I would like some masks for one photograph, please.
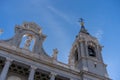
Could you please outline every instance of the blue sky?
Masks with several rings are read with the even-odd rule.
[[[44,43],[44,48],[46,52],[51,56],[54,48],[58,48],[59,51],[58,60],[63,62],[67,62],[68,56],[73,42],[80,29],[80,25],[79,25],[78,21],[81,17],[85,19],[85,25],[87,29],[92,35],[97,37],[102,45],[104,46],[103,51],[102,50],[104,62],[108,65],[107,69],[110,76],[113,80],[120,80],[120,68],[119,70],[120,62],[120,46],[119,48],[120,42],[120,36],[119,38],[120,30],[120,1],[118,0],[69,0],[0,0],[0,28],[4,30],[4,34],[0,35],[0,39],[7,39],[11,38],[14,34],[14,28],[16,24],[20,25],[25,21],[31,22],[35,22],[42,27],[42,29],[43,33],[47,35],[47,38]]]

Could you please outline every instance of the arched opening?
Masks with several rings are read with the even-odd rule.
[[[89,56],[94,57],[96,57],[96,53],[94,47],[90,46],[88,46],[88,52]]]
[[[9,76],[7,80],[22,80],[20,77],[16,76],[10,76],[10,78]]]
[[[20,46],[20,48],[23,48],[27,50],[33,51],[34,46],[35,42],[35,39],[33,35],[29,34],[25,34],[24,36],[23,34],[22,40]]]
[[[77,62],[78,60],[78,49],[76,49],[75,52],[74,57],[75,55],[75,60],[73,61]]]

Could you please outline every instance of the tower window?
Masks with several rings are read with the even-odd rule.
[[[88,52],[89,56],[96,57],[96,54],[94,48],[93,48],[89,46],[88,48]]]
[[[75,61],[78,61],[78,50],[76,48],[75,53]]]

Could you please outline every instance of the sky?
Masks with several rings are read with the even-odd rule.
[[[53,51],[56,47],[59,51],[58,56],[58,60],[62,62],[67,63],[68,61],[68,56],[71,48],[76,36],[80,30],[79,19],[81,16],[84,20],[86,29],[87,29],[90,34],[97,37],[100,43],[100,44],[104,46],[102,53],[104,61],[108,66],[107,67],[108,73],[111,79],[116,80],[120,80],[120,68],[119,70],[120,62],[120,35],[119,37],[120,31],[120,0],[0,0],[0,28],[4,31],[0,36],[0,40],[5,40],[10,38],[14,36],[14,29],[16,24],[20,25],[24,22],[34,22],[38,24],[42,29],[43,34],[47,35],[47,37],[43,44],[43,46],[47,54],[52,55]]]

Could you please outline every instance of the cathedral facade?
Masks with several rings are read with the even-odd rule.
[[[83,21],[81,21],[81,27],[80,31],[76,37],[75,41],[73,43],[72,47],[70,51],[69,57],[68,64],[63,63],[58,61],[57,58],[58,50],[56,49],[53,50],[53,54],[54,55],[50,56],[44,51],[43,47],[43,43],[46,38],[46,35],[43,34],[41,28],[36,23],[30,22],[23,23],[22,25],[16,25],[15,28],[15,35],[11,39],[5,40],[0,40],[0,80],[111,80],[108,76],[108,74],[106,68],[106,64],[104,64],[101,51],[102,51],[102,46],[101,46],[96,38],[89,34],[89,32],[85,29]]]

